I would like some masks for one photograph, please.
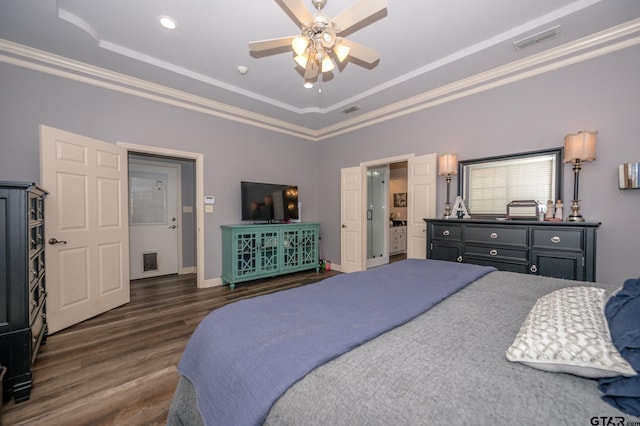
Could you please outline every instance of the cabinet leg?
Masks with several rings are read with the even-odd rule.
[[[32,382],[30,379],[29,381],[20,383],[14,385],[12,391],[15,401],[15,403],[18,403],[26,401],[30,399],[30,395],[32,387]]]

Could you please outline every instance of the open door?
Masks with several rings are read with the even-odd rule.
[[[363,257],[363,225],[364,221],[363,214],[363,202],[362,185],[363,179],[361,166],[346,168],[341,169],[341,272],[354,272],[364,270]]]
[[[426,259],[426,254],[427,228],[423,218],[434,218],[436,214],[436,199],[437,153],[415,157],[408,160],[408,199],[407,222],[407,258],[413,258]]]
[[[45,252],[47,264],[47,318],[50,334],[129,302],[129,250],[127,208],[127,149],[115,145],[45,126],[40,126],[40,158],[42,186],[50,192],[45,201],[45,229],[47,241]]]

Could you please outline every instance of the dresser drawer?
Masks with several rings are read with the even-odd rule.
[[[528,229],[525,227],[517,227],[513,226],[505,227],[489,227],[468,225],[465,230],[465,242],[484,243],[494,245],[506,245],[528,247]]]
[[[433,228],[433,233],[431,237],[435,240],[460,241],[462,240],[462,227],[459,225],[448,225],[434,224],[432,230]]]
[[[528,250],[524,249],[521,250],[517,249],[496,247],[484,246],[478,246],[470,244],[465,246],[464,255],[464,259],[468,256],[483,256],[488,258],[503,259],[510,259],[508,260],[518,259],[527,262],[529,257]]]
[[[584,247],[584,232],[580,229],[533,229],[532,234],[532,246],[535,248],[546,248],[570,250],[581,251]]]

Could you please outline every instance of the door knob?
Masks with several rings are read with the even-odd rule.
[[[178,227],[176,225],[173,225],[169,226],[169,229],[175,229]]]
[[[343,224],[340,226],[343,228],[347,228],[347,226]]]
[[[52,238],[49,239],[48,242],[50,245],[63,244],[67,244],[67,241],[57,240],[57,239],[52,237]]]

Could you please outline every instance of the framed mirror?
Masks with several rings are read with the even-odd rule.
[[[461,161],[458,166],[458,194],[461,195],[472,218],[502,218],[506,217],[507,204],[515,200],[537,200],[546,205],[547,201],[562,199],[563,173],[563,147],[544,150]]]

